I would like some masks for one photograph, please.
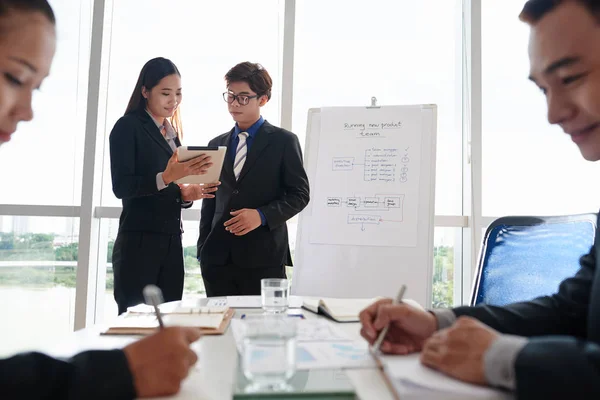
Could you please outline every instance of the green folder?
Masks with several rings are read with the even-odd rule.
[[[252,399],[259,399],[278,400],[291,399],[300,400],[304,399],[337,400],[352,400],[356,399],[356,392],[348,376],[343,370],[339,369],[303,370],[296,371],[295,375],[291,378],[285,391],[271,391],[267,389],[257,391],[252,388],[252,384],[244,375],[238,366],[236,383],[234,383],[233,400]]]

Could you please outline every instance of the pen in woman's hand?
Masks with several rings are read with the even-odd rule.
[[[143,289],[143,293],[146,304],[152,305],[154,308],[159,325],[161,329],[164,328],[164,324],[158,306],[160,304],[164,301],[161,289],[154,285],[148,285]]]

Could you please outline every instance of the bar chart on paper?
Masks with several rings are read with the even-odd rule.
[[[317,164],[317,174],[313,199],[313,215],[317,220],[327,222],[315,226],[310,234],[310,243],[379,246],[416,246],[417,214],[419,202],[419,175],[421,144],[419,136],[405,132],[420,132],[422,120],[420,113],[391,109],[367,110],[361,113],[349,114],[342,109],[331,108],[322,110],[322,134]]]

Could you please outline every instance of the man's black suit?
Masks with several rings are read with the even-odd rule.
[[[198,255],[208,296],[231,295],[260,295],[260,279],[285,277],[285,265],[292,265],[286,222],[303,209],[309,202],[309,182],[303,166],[301,149],[297,136],[289,131],[276,127],[265,121],[257,132],[237,181],[234,175],[232,157],[226,158],[220,178],[221,184],[215,198],[203,200],[198,245]],[[229,212],[246,208],[260,209],[267,223],[242,236],[236,236],[225,230],[224,222],[233,217]],[[209,146],[229,146],[234,129],[210,141]]]
[[[165,301],[180,300],[182,295],[184,275],[183,253],[181,239],[181,206],[189,206],[182,201],[180,189],[176,184],[172,183],[162,190],[158,190],[156,179],[158,173],[164,171],[173,151],[159,130],[155,122],[144,109],[127,114],[118,120],[110,135],[111,168],[113,192],[117,198],[122,199],[123,207],[119,223],[119,230],[115,243],[112,257],[114,276],[114,295],[119,307],[119,313],[125,312],[127,307],[144,302],[142,291],[145,285],[154,284],[162,289]],[[176,146],[181,144],[176,139]]]
[[[127,358],[122,350],[111,350],[109,351],[89,351],[80,353],[68,360],[59,360],[40,353],[23,353],[0,361],[0,397],[4,400],[25,399],[132,399],[136,397],[132,374],[129,369]]]
[[[580,259],[581,268],[576,275],[562,282],[557,294],[501,307],[495,306],[460,307],[453,310],[457,316],[471,316],[503,333],[529,337],[530,339],[518,355],[515,364],[517,397],[525,399],[549,399],[560,398],[581,399],[585,398],[596,399],[600,398],[600,269],[598,265],[600,245],[600,222],[598,220],[594,245],[588,254]]]

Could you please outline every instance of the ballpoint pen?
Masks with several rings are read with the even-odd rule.
[[[389,329],[389,322],[383,329],[380,333],[373,345],[372,344],[371,350],[373,353],[377,353]],[[397,304],[401,303],[406,289],[406,285],[402,285],[398,293],[396,298],[393,300],[392,304]]]
[[[155,311],[158,322],[161,329],[164,328],[164,325],[161,314],[159,310],[158,305],[163,302],[163,297],[161,289],[154,285],[148,285],[144,287],[143,292],[144,298],[146,303],[153,306]]]

